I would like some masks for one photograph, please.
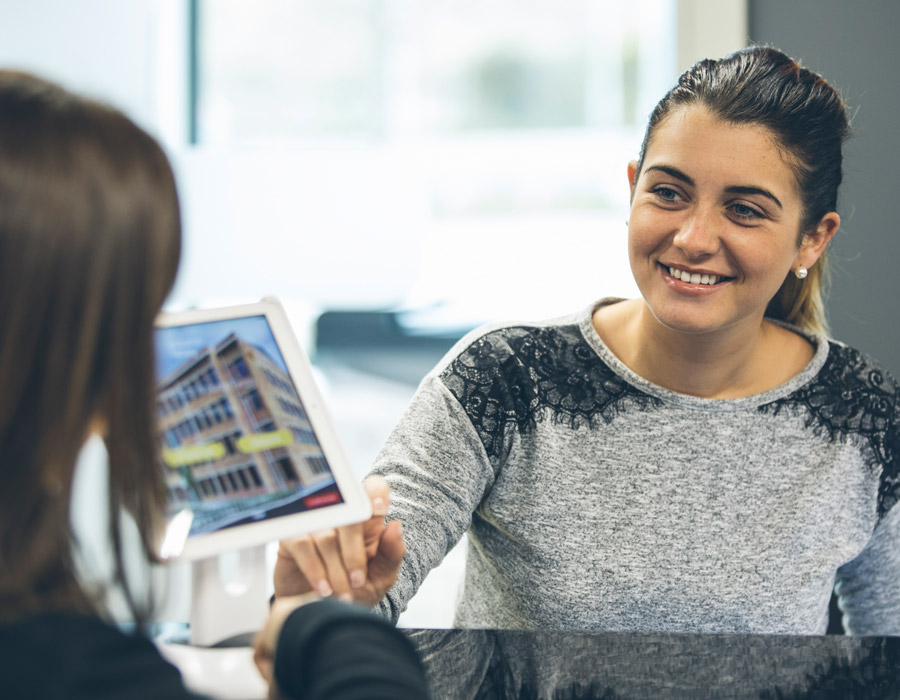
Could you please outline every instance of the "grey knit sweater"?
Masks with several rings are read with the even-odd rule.
[[[762,394],[738,399],[703,399],[670,391],[636,376],[607,349],[591,325],[594,304],[580,313],[543,323],[486,327],[463,338],[427,377],[377,459],[373,471],[388,478],[393,492],[389,517],[403,521],[408,550],[398,581],[378,607],[395,621],[430,569],[468,532],[466,575],[455,622],[464,627],[816,634],[825,632],[830,594],[836,585],[848,630],[856,634],[900,634],[900,474],[900,397],[893,379],[882,368],[853,349],[821,337],[809,337],[817,348],[812,362],[789,382]]]

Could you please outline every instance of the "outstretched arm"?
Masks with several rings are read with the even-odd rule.
[[[334,595],[379,608],[384,615],[396,621],[426,576],[461,538],[471,524],[473,514],[494,482],[494,468],[476,431],[459,402],[436,375],[424,381],[401,421],[390,435],[365,483],[373,506],[373,515],[367,522],[281,542],[275,573],[275,597],[315,591],[324,596]]]

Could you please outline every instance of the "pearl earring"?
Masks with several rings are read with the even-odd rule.
[[[807,268],[801,266],[795,270],[795,276],[801,280],[806,278],[808,274]]]

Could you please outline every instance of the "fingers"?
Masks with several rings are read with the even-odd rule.
[[[281,541],[279,548],[279,561],[286,556],[302,575],[312,590],[324,597],[330,596],[334,590],[330,582],[325,564],[311,535],[291,540]],[[293,592],[276,590],[276,595],[280,597]]]
[[[299,567],[310,581],[317,592],[322,596],[335,595],[352,601],[352,589],[362,588],[367,582],[367,563],[368,559],[364,539],[364,529],[362,524],[358,524],[322,531],[296,541],[296,545],[291,550]]]
[[[390,496],[390,486],[388,481],[381,476],[373,475],[366,478],[363,484],[364,489],[369,497],[372,505],[373,517],[382,517],[386,514]]]
[[[370,476],[364,481],[363,485],[370,499],[372,510],[372,514],[369,520],[363,523],[363,536],[367,560],[374,556],[379,544],[385,526],[384,521],[390,502],[390,485],[382,476]]]
[[[298,567],[293,555],[290,551],[291,541],[284,541],[279,544],[273,579],[276,598],[304,594],[314,590],[313,586]]]
[[[402,524],[398,521],[392,521],[386,525],[375,555],[369,563],[369,577],[377,589],[381,590],[382,596],[395,582],[406,551],[406,545],[403,539],[403,531]]]
[[[361,587],[366,582],[366,558],[361,525],[344,528],[327,530],[280,543],[279,558],[287,557],[300,573],[310,588],[322,596],[334,595],[348,599],[352,598],[351,589]],[[281,595],[304,592],[301,590],[287,590],[283,588],[275,594]]]
[[[349,573],[344,564],[338,531],[331,529],[311,535],[310,539],[314,547],[311,557],[318,553],[318,559],[324,569],[324,578],[335,596],[351,600],[350,592]],[[318,591],[323,594],[324,584],[320,582]]]
[[[363,593],[362,589],[372,589],[372,580],[369,572],[370,560],[378,556],[384,546],[393,555],[398,544],[404,548],[401,535],[396,531],[384,541],[385,519],[390,499],[390,485],[383,477],[374,476],[366,478],[363,485],[372,505],[372,517],[365,522],[323,531],[281,542],[276,570],[276,596],[298,594],[312,589],[322,596],[335,596],[348,600],[360,597],[353,593]],[[390,565],[383,551],[380,556],[382,560],[380,579],[390,575]]]
[[[359,588],[365,585],[367,577],[367,556],[364,539],[364,532],[362,523],[340,528],[337,531],[337,540],[341,562],[347,573],[347,577],[351,588]]]
[[[383,529],[382,535],[375,546],[375,552],[369,562],[367,583],[365,587],[354,592],[354,600],[364,605],[377,605],[397,580],[399,570],[406,552],[406,546],[403,540],[403,530],[400,521],[394,521],[387,524]]]

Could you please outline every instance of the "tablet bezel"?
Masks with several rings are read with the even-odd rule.
[[[186,537],[182,536],[172,552],[171,538],[164,552],[163,543],[166,533],[157,538],[157,555],[166,560],[196,560],[309,533],[367,520],[371,515],[371,503],[349,461],[313,376],[310,360],[300,345],[280,302],[276,298],[267,297],[257,302],[225,307],[159,313],[156,322],[156,328],[163,328],[260,316],[265,316],[320,447],[327,461],[344,502],[326,505],[310,510],[228,527],[215,531]],[[172,519],[168,519],[166,530],[172,532]]]

